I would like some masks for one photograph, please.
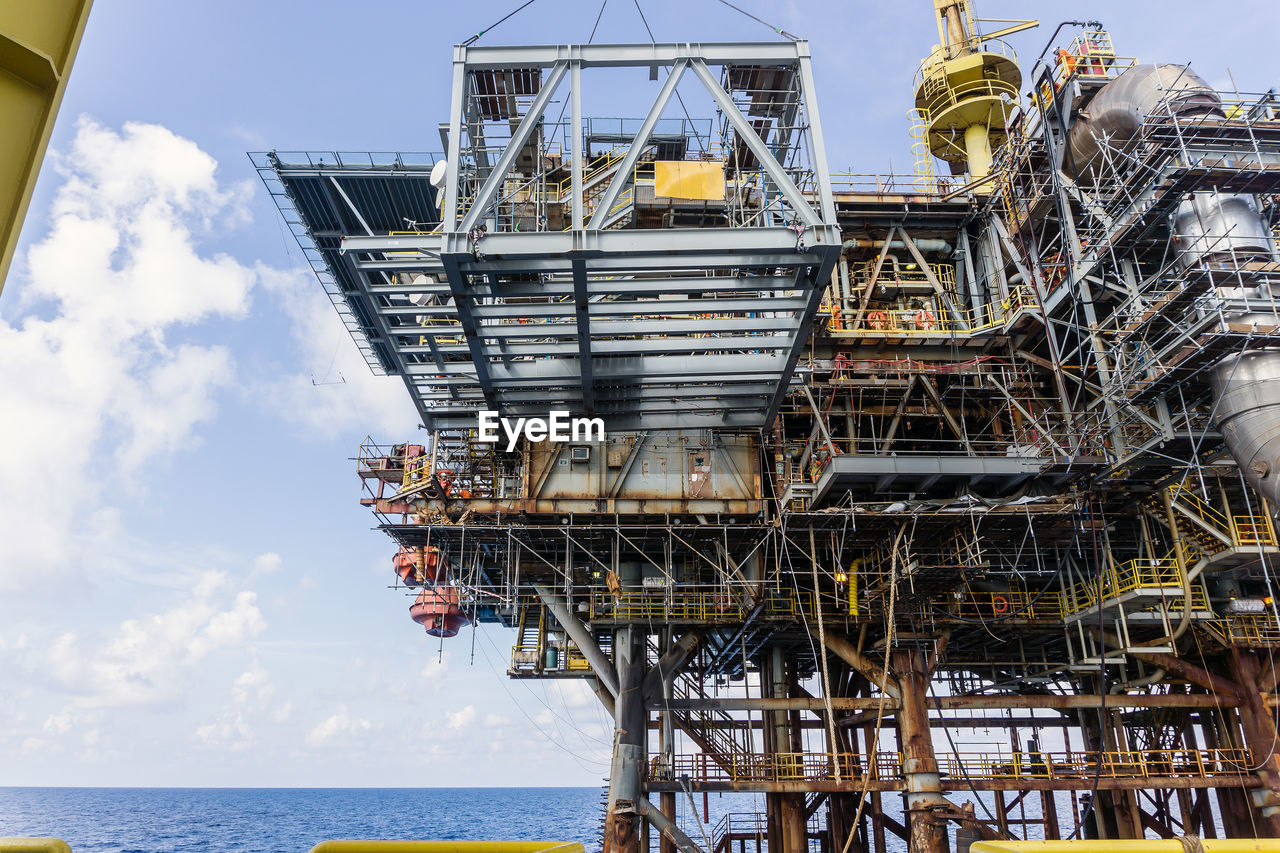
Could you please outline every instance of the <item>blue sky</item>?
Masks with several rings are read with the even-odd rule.
[[[352,457],[366,434],[390,443],[411,435],[416,423],[402,385],[370,376],[300,258],[244,155],[257,149],[434,150],[447,108],[451,45],[505,14],[515,4],[101,1],[92,13],[14,266],[0,300],[0,510],[0,785],[427,785],[598,784],[607,769],[608,726],[593,697],[576,683],[533,684],[504,679],[512,632],[492,628],[439,643],[407,619],[408,599],[389,589],[391,548],[361,506]],[[744,3],[758,15],[811,40],[831,168],[869,172],[907,169],[906,117],[915,65],[936,38],[927,0],[894,3]],[[1108,23],[1120,53],[1161,61],[1189,61],[1214,84],[1258,91],[1280,83],[1273,42],[1280,15],[1273,2],[1194,3],[1082,1],[1068,11]],[[770,31],[711,0],[642,0],[658,40],[770,39]],[[600,3],[540,0],[480,43],[585,41]],[[1049,25],[1014,39],[1025,60],[1036,55],[1065,6],[988,1],[979,10],[993,19],[1040,15]],[[609,0],[595,41],[647,40],[633,2]],[[587,99],[601,113],[620,93],[600,90]]]

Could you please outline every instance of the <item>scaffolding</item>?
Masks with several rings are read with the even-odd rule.
[[[934,1],[945,46],[920,67],[911,175],[828,173],[806,43],[457,48],[443,184],[406,159],[270,154],[259,161],[276,200],[372,361],[404,378],[430,432],[420,444],[362,446],[356,465],[383,530],[409,554],[436,548],[467,619],[514,628],[511,677],[584,679],[616,723],[603,845],[612,853],[676,849],[647,810],[680,819],[689,843],[710,853],[857,851],[939,853],[963,833],[999,838],[1280,835],[1274,649],[1280,646],[1274,563],[1280,551],[1262,456],[1237,459],[1212,378],[1224,362],[1280,346],[1280,104],[1274,94],[1216,93],[1180,66],[1148,66],[1118,55],[1106,31],[1090,23],[1036,69],[1025,100],[998,37],[976,35],[969,3]],[[604,441],[519,440],[510,451],[478,440],[476,413],[486,407],[516,418],[560,408],[606,421]],[[634,120],[582,117],[578,80],[600,68],[647,71],[659,93]],[[980,176],[938,118],[976,98],[996,109],[990,174]],[[1156,81],[1129,131],[1092,135],[1089,161],[1075,162],[1090,115],[1136,78]],[[764,794],[765,813],[732,814],[704,835],[677,800],[711,792]],[[704,114],[672,99],[684,79],[709,106]],[[1247,228],[1192,215],[1198,205],[1242,216]],[[997,74],[963,78],[966,57]]]

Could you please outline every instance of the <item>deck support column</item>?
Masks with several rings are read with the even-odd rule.
[[[941,789],[941,779],[932,741],[928,710],[929,677],[923,653],[918,651],[895,652],[894,662],[901,693],[901,706],[897,716],[899,727],[907,792],[908,853],[948,853],[949,842],[946,824],[936,817],[935,810],[947,805]]]
[[[1272,712],[1267,707],[1258,685],[1262,667],[1256,654],[1233,646],[1230,659],[1231,675],[1239,686],[1241,702],[1238,709],[1244,741],[1251,754],[1252,764],[1264,786],[1253,790],[1250,797],[1254,810],[1256,833],[1258,837],[1280,837],[1280,762],[1277,755],[1277,744],[1280,739]]]
[[[615,642],[616,665],[619,689],[615,709],[615,745],[611,769],[605,831],[604,853],[637,853],[640,846],[640,818],[643,776],[646,762],[647,718],[643,692],[643,682],[645,674],[645,636],[637,626],[626,626],[617,631]]]

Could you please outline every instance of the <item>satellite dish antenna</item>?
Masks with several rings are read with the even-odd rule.
[[[434,188],[438,190],[442,189],[445,183],[448,166],[447,160],[443,159],[435,163],[430,173],[429,182]]]

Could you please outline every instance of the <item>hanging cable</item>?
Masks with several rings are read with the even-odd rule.
[[[694,138],[697,142],[700,150],[705,153],[705,149],[703,148],[701,138],[698,134],[692,119],[684,103],[678,90],[674,94],[681,107],[686,119],[689,123],[690,128],[694,133]],[[641,8],[638,0],[633,0],[635,7],[650,38],[652,44],[656,44],[656,40],[653,33]]]
[[[528,0],[514,10],[503,17],[493,24],[481,30],[462,43],[465,46],[469,46],[475,43],[481,37],[532,4],[536,0]]]
[[[777,34],[793,41],[800,41],[800,37],[790,33],[783,29],[775,26],[743,9],[725,0],[717,0],[722,4],[769,28]]]
[[[588,40],[588,44],[592,43],[593,40],[596,33],[608,0],[603,0],[596,18]]]

